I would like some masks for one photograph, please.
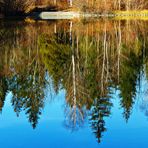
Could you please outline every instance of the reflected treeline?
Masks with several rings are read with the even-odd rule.
[[[1,98],[2,102],[4,101],[6,93],[8,90],[12,92],[13,93],[13,97],[11,101],[12,103],[13,108],[17,115],[24,109],[33,127],[34,128],[35,128],[38,121],[39,116],[44,105],[44,92],[43,90],[45,87],[46,82],[45,77],[45,67],[42,63],[41,59],[40,58],[38,44],[37,40],[38,40],[37,32],[26,30],[30,28],[24,28],[26,27],[22,24],[18,24],[15,28],[16,23],[12,24],[10,23],[7,27],[7,23],[1,28],[2,35],[0,52],[1,56],[0,62],[1,66],[0,68],[1,84],[1,88],[3,88],[1,92],[2,96]],[[19,27],[17,26],[22,26],[23,27]]]
[[[139,86],[140,89],[141,73],[145,73],[148,78],[148,66],[147,68],[148,59],[147,48],[148,46],[147,29],[148,31],[147,22],[141,21],[114,21],[100,20],[96,21],[95,20],[82,22],[60,21],[51,23],[45,22],[39,22],[32,24],[28,24],[20,22],[14,23],[1,23],[0,36],[0,45],[1,43],[0,52],[1,57],[0,62],[0,103],[1,111],[4,104],[6,94],[8,90],[13,93],[13,97],[11,101],[15,112],[18,114],[24,109],[33,127],[35,128],[45,103],[45,90],[49,82],[46,78],[47,72],[52,81],[52,86],[57,94],[62,89],[64,89],[66,93],[65,116],[65,127],[75,130],[83,126],[84,121],[88,119],[93,130],[100,143],[104,131],[106,131],[105,118],[110,116],[112,105],[112,98],[113,90],[119,90],[120,105],[123,109],[123,116],[127,122],[129,120],[137,94]],[[10,28],[8,32],[8,27]]]

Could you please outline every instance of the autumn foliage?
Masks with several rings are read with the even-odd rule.
[[[0,13],[2,13],[6,15],[15,14],[13,15],[20,14],[24,14],[30,12],[30,11],[42,8],[41,10],[56,10],[54,11],[62,10],[66,10],[72,7],[75,10],[77,10],[85,12],[94,12],[98,13],[107,12],[111,12],[117,10],[139,10],[148,9],[148,1],[146,0],[0,0]]]

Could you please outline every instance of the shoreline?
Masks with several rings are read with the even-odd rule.
[[[90,13],[77,11],[64,11],[48,12],[35,12],[35,13],[31,15],[33,16],[28,16],[28,18],[38,19],[45,20],[50,20],[67,19],[80,19],[95,18],[93,19],[102,18],[107,18],[124,19],[137,19],[148,20],[148,10],[144,10],[142,11],[116,11],[108,13],[102,12],[104,13],[92,13],[94,12]]]
[[[9,16],[5,17],[2,15],[0,15],[0,19],[22,19],[29,18],[37,20],[50,20],[67,19],[76,19],[98,18],[107,18],[124,19],[141,19],[148,20],[148,10],[144,10],[138,11],[133,10],[129,11],[115,11],[108,13],[107,12],[97,13],[92,12],[92,13],[87,12],[71,11],[56,11],[50,12],[52,11],[35,12],[29,14],[16,16]]]

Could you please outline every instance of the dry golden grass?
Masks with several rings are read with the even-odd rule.
[[[115,18],[115,19],[126,20],[148,20],[148,10],[131,10],[129,11],[115,11],[114,14],[116,15]]]

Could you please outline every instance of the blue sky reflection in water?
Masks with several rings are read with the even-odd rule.
[[[114,96],[116,98],[112,100],[114,106],[111,112],[111,117],[105,119],[106,122],[107,132],[104,131],[102,141],[99,145],[87,121],[85,122],[84,126],[78,130],[72,132],[72,131],[65,128],[63,124],[65,116],[64,117],[63,107],[65,103],[64,100],[65,98],[64,91],[61,91],[60,94],[55,97],[55,100],[50,103],[49,104],[49,100],[46,100],[46,104],[41,117],[38,125],[35,130],[31,127],[23,111],[18,118],[12,108],[10,101],[12,96],[11,92],[7,95],[5,105],[0,120],[1,124],[0,129],[1,131],[0,140],[2,147],[35,147],[33,146],[40,147],[68,147],[91,147],[93,144],[93,147],[106,147],[110,146],[119,147],[117,146],[124,147],[130,147],[128,146],[140,147],[138,146],[146,147],[147,139],[146,140],[147,134],[148,122],[147,118],[144,114],[140,109],[140,104],[134,105],[134,109],[131,117],[127,124],[122,115],[122,110],[119,104],[117,92]],[[126,141],[124,144],[124,139]]]
[[[147,22],[139,21],[129,21],[127,26],[125,21],[98,21],[88,22],[78,22],[80,23],[66,21],[52,22],[45,22],[32,24],[28,24],[23,22],[2,22],[0,31],[3,36],[1,42],[0,53],[1,57],[0,62],[0,107],[1,111],[0,120],[0,144],[2,148],[8,148],[12,147],[21,148],[45,147],[58,148],[64,147],[65,148],[88,148],[92,147],[96,148],[117,147],[139,147],[146,148],[148,145],[147,139],[148,133],[148,100],[147,95],[148,91],[147,56]],[[7,30],[9,26],[10,31]]]

